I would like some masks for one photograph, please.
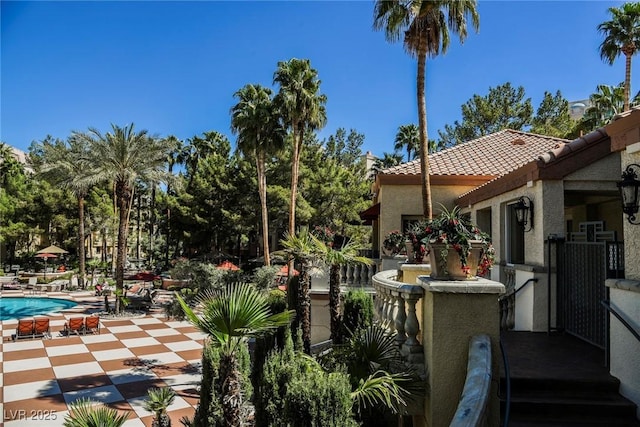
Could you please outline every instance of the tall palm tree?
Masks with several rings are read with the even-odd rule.
[[[247,284],[243,284],[221,290],[209,290],[198,298],[198,304],[203,308],[200,316],[196,315],[189,305],[177,294],[177,298],[184,311],[187,318],[191,323],[211,338],[212,344],[218,347],[221,352],[219,368],[219,375],[222,385],[222,394],[219,398],[222,404],[224,418],[227,426],[232,427],[239,427],[241,422],[240,410],[242,401],[240,384],[241,374],[238,369],[237,350],[240,345],[246,345],[246,338],[255,337],[288,324],[293,312],[271,313],[269,307],[268,296]]]
[[[281,242],[285,252],[300,264],[300,272],[298,278],[298,291],[296,309],[296,318],[292,329],[296,331],[299,325],[302,330],[302,340],[305,354],[311,354],[311,322],[310,318],[311,310],[310,290],[311,280],[311,269],[318,265],[322,257],[321,250],[322,242],[305,228],[296,234],[285,233],[285,237]]]
[[[358,243],[352,240],[339,248],[334,248],[320,241],[321,255],[325,263],[330,266],[329,283],[330,330],[331,332],[331,338],[334,344],[341,344],[342,340],[340,324],[340,270],[342,266],[351,265],[371,265],[372,261],[368,257],[359,256],[358,253],[362,248]]]
[[[38,144],[42,154],[42,163],[39,169],[39,174],[47,180],[70,190],[76,198],[78,206],[78,232],[77,241],[79,265],[79,286],[83,289],[86,277],[85,235],[85,200],[91,187],[87,179],[91,171],[92,165],[89,145],[84,137],[75,131],[65,142],[57,139],[55,141],[48,139],[42,141]]]
[[[308,59],[301,59],[293,58],[288,61],[279,62],[273,79],[274,83],[278,83],[280,87],[274,101],[287,127],[291,129],[293,138],[291,163],[291,189],[289,213],[289,234],[295,234],[296,201],[300,162],[300,158],[304,137],[307,131],[311,131],[322,128],[326,122],[326,96],[320,93],[320,81],[316,70],[312,68]]]
[[[161,181],[164,174],[164,167],[169,149],[166,140],[150,137],[146,130],[136,132],[133,124],[123,127],[112,125],[112,131],[104,135],[94,128],[90,128],[88,133],[81,135],[90,142],[95,171],[91,179],[95,182],[110,182],[114,184],[116,204],[119,216],[118,227],[116,269],[116,294],[122,293],[124,278],[124,269],[127,253],[127,242],[130,212],[134,194],[134,185],[136,181]],[[116,298],[116,313],[121,310],[121,300]]]
[[[479,19],[476,0],[376,0],[374,8],[374,29],[379,30],[384,30],[387,40],[393,42],[403,39],[405,48],[409,54],[416,57],[418,62],[417,77],[417,95],[420,142],[420,150],[423,214],[428,219],[432,219],[432,207],[428,158],[428,139],[425,88],[426,68],[426,60],[427,56],[435,57],[446,52],[449,45],[449,35],[450,31],[458,35],[462,44],[467,35],[467,15],[471,18],[472,24],[477,31],[479,24]]]
[[[402,125],[398,127],[398,131],[395,138],[394,150],[401,150],[406,149],[407,153],[407,161],[411,161],[415,156],[419,147],[420,141],[420,134],[418,126],[414,124],[408,124],[406,125]]]
[[[281,149],[284,142],[285,132],[275,111],[271,96],[271,90],[260,85],[247,84],[233,95],[240,100],[231,110],[232,118],[231,128],[233,132],[238,134],[238,147],[246,156],[250,155],[255,158],[260,202],[261,206],[264,261],[266,266],[270,266],[269,241],[269,228],[267,202],[266,159],[267,155]]]
[[[598,26],[598,31],[605,37],[600,46],[600,55],[602,59],[610,65],[612,65],[617,57],[622,53],[625,57],[624,105],[623,107],[624,111],[629,110],[630,106],[631,80],[631,60],[640,47],[640,2],[626,3],[619,8],[611,7],[608,10],[613,18],[609,21],[605,21]]]
[[[377,158],[371,167],[377,172],[378,172],[384,169],[399,165],[402,161],[402,154],[395,152],[391,153],[383,152],[383,158]]]

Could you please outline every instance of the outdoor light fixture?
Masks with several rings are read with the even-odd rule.
[[[634,224],[640,224],[640,219],[635,216],[639,210],[638,190],[640,186],[640,180],[637,179],[640,172],[640,165],[636,164],[629,164],[622,174],[622,180],[617,183],[622,199],[622,207],[623,211],[627,216],[629,223]]]
[[[522,196],[518,201],[513,207],[515,211],[516,217],[516,221],[519,226],[523,227],[525,232],[531,231],[533,227],[533,203],[530,198],[526,196]],[[530,227],[527,230],[527,225]]]

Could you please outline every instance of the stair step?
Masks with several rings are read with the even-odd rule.
[[[596,419],[607,419],[616,418],[635,417],[636,411],[635,405],[621,397],[603,401],[588,399],[565,399],[567,398],[556,399],[545,397],[547,398],[512,398],[511,403],[511,413],[516,414],[539,416],[541,414],[550,417],[566,418],[580,416]]]
[[[546,419],[542,420],[538,418],[525,419],[519,418],[511,418],[508,427],[605,427],[640,427],[640,422],[632,419],[624,420],[595,420],[585,419],[563,420],[552,420]]]

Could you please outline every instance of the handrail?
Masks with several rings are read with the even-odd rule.
[[[531,282],[535,282],[536,283],[540,280],[537,278],[530,278],[522,284],[519,288],[514,289],[514,291],[504,295],[499,298],[501,300],[505,299],[516,294],[525,287]]]
[[[636,339],[640,342],[640,333],[637,332],[622,316],[612,305],[611,307],[610,301],[603,300],[599,302],[623,324]]]
[[[480,426],[484,424],[491,386],[491,359],[491,342],[488,335],[478,335],[472,337],[469,344],[468,362],[466,379],[460,400],[455,414],[450,424],[450,427],[473,427]]]
[[[502,427],[508,427],[509,423],[510,414],[511,394],[511,388],[510,367],[507,356],[505,348],[503,344],[502,340],[500,340],[500,346],[503,362],[505,372],[506,388],[505,408],[503,420]]]

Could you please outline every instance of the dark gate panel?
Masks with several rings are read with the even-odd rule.
[[[605,312],[600,303],[606,297],[606,289],[604,283],[607,276],[607,242],[566,242],[559,247],[558,280],[558,317],[560,324],[566,331],[604,349],[606,342],[606,322]]]

